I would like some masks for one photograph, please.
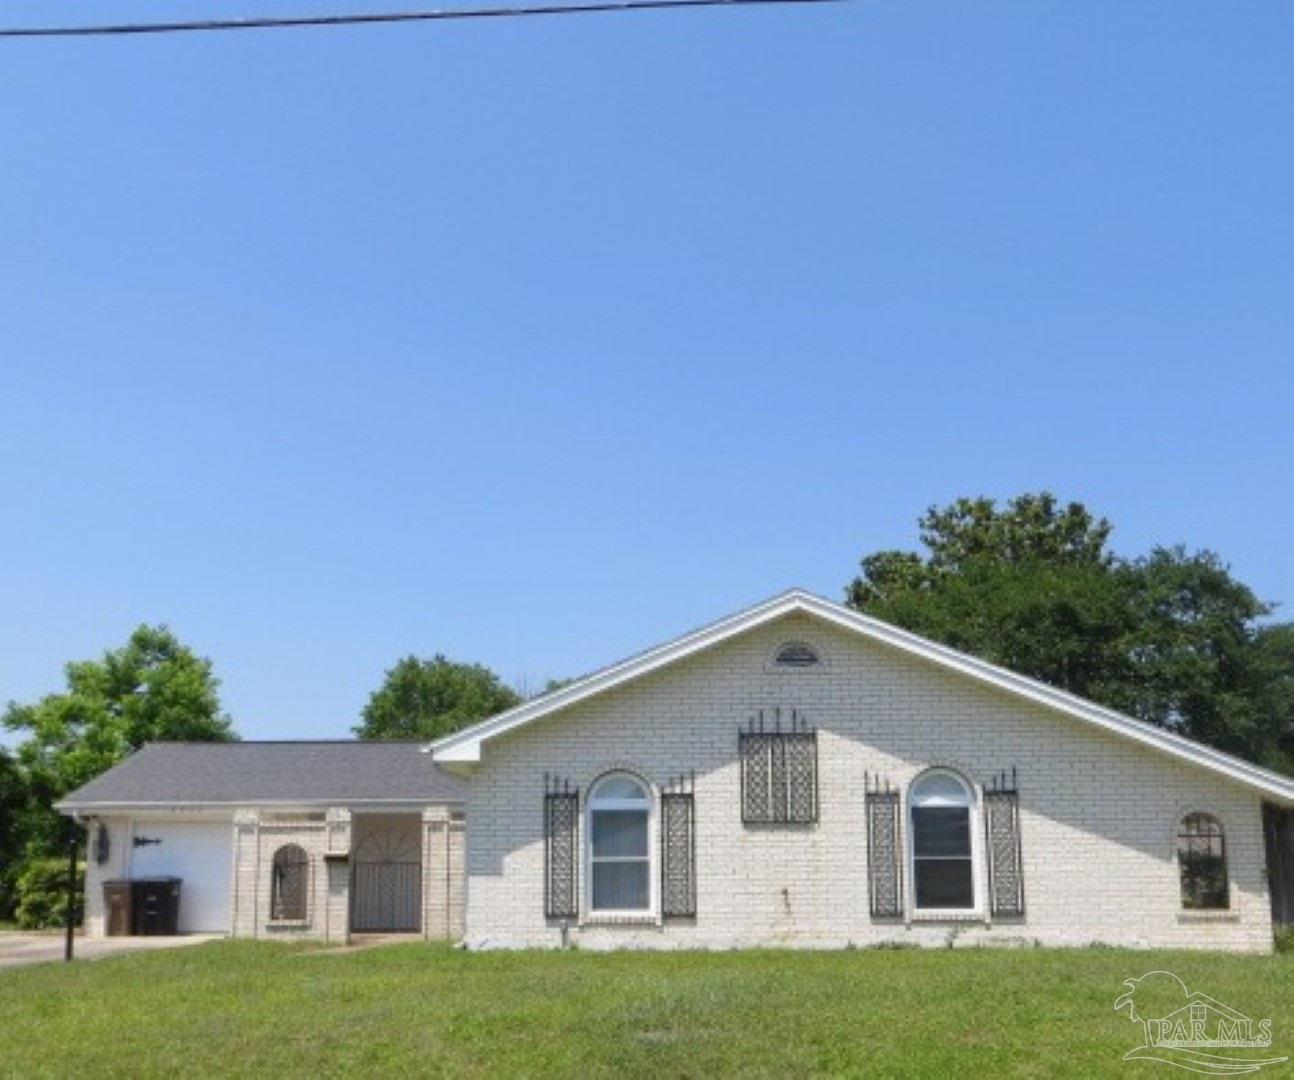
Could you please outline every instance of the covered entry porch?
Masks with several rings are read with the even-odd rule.
[[[318,813],[242,811],[236,818],[235,832],[234,935],[251,937],[308,938],[344,943],[359,934],[410,934],[430,940],[455,940],[464,933],[464,816],[452,803],[418,807],[333,807]]]
[[[414,809],[352,812],[350,821],[349,896],[349,934],[417,934],[427,939],[457,939],[463,932],[465,830],[462,813],[444,805]]]

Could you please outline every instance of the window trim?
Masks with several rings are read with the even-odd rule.
[[[616,769],[600,775],[590,786],[581,817],[584,838],[581,846],[584,859],[582,882],[584,922],[618,921],[631,922],[656,921],[659,911],[659,887],[658,876],[660,872],[658,825],[658,802],[654,787],[639,774],[625,769]],[[645,810],[647,818],[646,856],[605,856],[597,858],[596,862],[645,862],[647,866],[648,902],[644,908],[596,908],[593,903],[593,876],[595,860],[593,853],[593,814],[600,810]],[[645,800],[612,798],[599,799],[597,793],[604,784],[615,779],[629,779],[645,793]]]
[[[913,920],[956,921],[978,920],[984,917],[987,893],[984,883],[984,866],[982,804],[978,787],[959,771],[943,766],[925,770],[912,780],[907,789],[904,825],[907,835],[905,862],[911,887],[908,894],[909,915]],[[918,857],[916,850],[916,834],[913,813],[918,807],[915,798],[918,789],[925,781],[944,775],[958,783],[966,793],[970,842],[970,860],[972,903],[966,907],[926,907],[918,905],[916,865]],[[920,858],[941,858],[936,856],[920,856]],[[961,859],[965,856],[942,857]]]
[[[1227,829],[1221,817],[1216,813],[1191,807],[1182,811],[1177,815],[1174,832],[1174,861],[1177,867],[1177,881],[1179,913],[1190,918],[1223,918],[1236,911],[1233,903],[1227,839]],[[1181,857],[1185,826],[1188,819],[1193,817],[1206,818],[1217,827],[1221,850],[1224,902],[1221,906],[1197,907],[1187,907],[1183,887],[1184,868]]]

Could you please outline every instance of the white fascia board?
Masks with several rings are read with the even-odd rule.
[[[1227,777],[1285,803],[1294,804],[1294,780],[1225,753],[960,652],[806,592],[795,589],[585,677],[567,687],[440,739],[426,748],[438,763],[468,765],[480,762],[483,743],[510,730],[566,708],[795,611],[812,615],[836,626],[973,679]]]
[[[221,810],[235,808],[259,809],[304,808],[316,809],[336,807],[373,810],[392,810],[461,804],[462,799],[429,799],[425,800],[395,799],[290,799],[278,800],[252,799],[217,801],[129,801],[55,802],[53,808],[66,816],[75,814],[141,811],[166,811],[181,812],[199,810]]]

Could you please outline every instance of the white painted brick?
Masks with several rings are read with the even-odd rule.
[[[1224,778],[797,614],[490,742],[469,783],[466,939],[474,945],[557,945],[560,929],[543,917],[543,773],[567,777],[583,791],[607,769],[628,764],[655,787],[684,772],[696,772],[698,911],[697,919],[646,927],[576,926],[573,937],[584,946],[715,947],[761,944],[836,946],[894,940],[943,945],[955,929],[959,944],[1023,941],[1054,945],[1108,944],[1268,951],[1271,931],[1258,796]],[[939,765],[956,768],[978,785],[1003,768],[1018,768],[1027,914],[1023,919],[953,926],[873,920],[868,909],[862,773],[880,773],[905,788],[923,769]],[[737,730],[757,709],[797,707],[819,731],[820,821],[807,829],[751,829],[740,822]],[[1226,921],[1189,921],[1181,912],[1175,834],[1180,815],[1193,808],[1216,814],[1226,829],[1232,913]],[[767,661],[777,644],[790,638],[809,640],[827,661],[817,670],[771,671]]]

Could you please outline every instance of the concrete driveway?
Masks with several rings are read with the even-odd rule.
[[[76,959],[94,959],[131,952],[183,947],[220,939],[224,936],[210,933],[165,937],[120,937],[89,939],[78,936],[73,944]],[[63,960],[65,939],[61,933],[20,932],[0,932],[0,969]]]

